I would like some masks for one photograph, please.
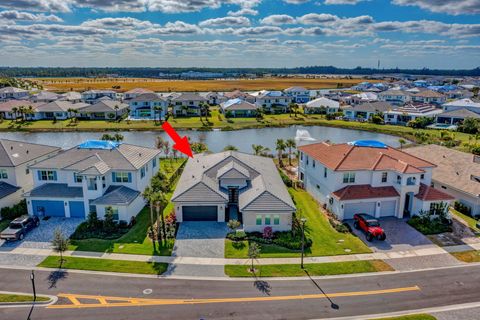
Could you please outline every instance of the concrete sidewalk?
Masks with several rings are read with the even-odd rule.
[[[156,262],[180,265],[201,265],[220,266],[228,264],[241,265],[249,263],[250,259],[231,259],[221,258],[187,257],[155,256],[124,254],[76,251],[68,251],[63,255],[68,256],[84,258],[106,259],[145,262]],[[367,254],[360,254],[329,256],[315,257],[305,257],[305,263],[321,263],[350,261],[373,260],[373,259],[386,260],[434,256],[456,252],[472,250],[480,250],[480,243],[475,244],[455,246],[440,248],[442,247],[390,252],[378,252]],[[50,249],[17,248],[9,251],[0,251],[0,262],[3,258],[1,256],[11,254],[33,256],[41,256],[58,255]],[[263,258],[257,260],[257,264],[263,265],[274,264],[295,264],[299,262],[299,258]]]

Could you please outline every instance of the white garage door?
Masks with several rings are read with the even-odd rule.
[[[376,202],[365,202],[363,203],[349,203],[344,205],[344,219],[353,219],[354,214],[359,213],[364,213],[369,214],[374,216],[375,212],[375,210]]]
[[[391,200],[389,201],[385,201],[381,202],[380,212],[380,216],[383,217],[391,216],[395,216],[396,214],[395,215],[396,200]]]

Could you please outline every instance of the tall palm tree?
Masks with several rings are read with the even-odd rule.
[[[149,186],[147,187],[146,187],[142,194],[142,196],[145,200],[147,202],[150,204],[150,222],[151,230],[153,230],[154,221],[153,212],[153,195],[154,193],[151,187]]]
[[[17,120],[17,115],[18,109],[17,107],[13,107],[11,110],[13,115],[14,120]]]
[[[119,119],[118,118],[118,114],[119,106],[117,105],[114,106],[115,114],[115,120]]]
[[[296,140],[291,138],[286,140],[285,144],[288,149],[288,156],[289,164],[291,167],[292,163],[292,149],[296,148]]]
[[[155,202],[157,217],[156,215],[157,223],[157,235],[160,235],[160,227],[159,218],[161,221],[161,228],[162,234],[160,237],[165,244],[167,239],[166,236],[166,230],[164,216],[164,210],[166,202],[167,202],[165,193],[161,191],[156,191],[158,192],[153,193],[152,198],[154,204]],[[157,237],[157,241],[160,246],[160,241]]]
[[[261,145],[258,145],[252,144],[252,148],[254,153],[254,155],[261,155],[265,148]]]
[[[283,167],[283,163],[282,159],[283,153],[286,149],[286,145],[284,140],[282,139],[277,139],[276,144],[276,149],[279,161],[279,165],[282,167]]]

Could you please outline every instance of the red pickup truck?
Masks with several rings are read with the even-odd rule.
[[[375,238],[378,240],[383,241],[387,238],[384,231],[381,227],[377,219],[367,214],[360,213],[354,215],[354,227],[365,232],[367,241],[371,241]]]

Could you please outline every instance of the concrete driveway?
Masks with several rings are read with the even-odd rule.
[[[353,220],[347,221],[356,235],[375,252],[396,251],[403,251],[419,249],[437,248],[437,246],[431,242],[428,238],[407,224],[405,220],[392,217],[390,218],[383,218],[379,219],[380,224],[385,232],[387,237],[385,241],[381,241],[374,239],[372,242],[368,242],[364,232],[360,230],[356,230],[353,226]]]
[[[172,254],[173,257],[191,257],[214,258],[224,258],[225,240],[228,230],[226,223],[210,222],[182,222],[179,228]],[[223,266],[176,264],[171,264],[166,273],[168,275],[180,276],[217,277],[225,277]]]

